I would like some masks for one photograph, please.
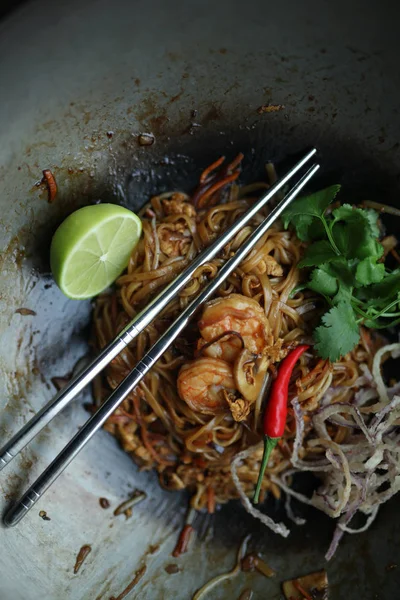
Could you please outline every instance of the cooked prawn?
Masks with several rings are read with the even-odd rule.
[[[202,338],[198,345],[198,350],[204,346],[202,354],[210,357],[222,359],[233,363],[243,347],[257,354],[261,353],[266,346],[272,343],[272,339],[269,321],[262,308],[256,300],[240,294],[233,294],[225,297],[215,299],[206,304],[199,324],[199,328]],[[226,332],[226,337],[219,337]],[[227,334],[233,332],[232,336]],[[244,342],[241,343],[240,336]]]
[[[178,392],[182,400],[186,402],[192,410],[205,414],[213,414],[229,411],[229,407],[224,396],[224,391],[231,392],[235,392],[235,384],[232,366],[223,360],[214,358],[205,357],[194,360],[182,366],[178,375],[177,384]]]

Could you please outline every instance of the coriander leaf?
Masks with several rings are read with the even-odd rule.
[[[396,269],[392,273],[388,273],[380,282],[371,285],[358,291],[357,295],[360,299],[370,301],[371,305],[378,307],[384,306],[397,297],[400,290],[400,269]]]
[[[359,340],[360,335],[358,326],[353,309],[350,303],[342,301],[338,304],[325,313],[322,318],[322,325],[317,328],[314,333],[314,338],[316,342],[316,349],[319,355],[323,358],[335,361],[352,350]]]
[[[334,222],[332,229],[332,234],[339,251],[346,257],[350,259],[363,259],[369,257],[373,257],[380,258],[383,253],[383,246],[375,240],[370,231],[370,227],[368,221],[363,217],[345,222]]]
[[[326,231],[323,223],[319,218],[314,218],[309,226],[307,233],[308,237],[308,241],[313,241],[322,240],[326,238]]]
[[[293,225],[295,229],[297,237],[302,241],[306,242],[311,240],[310,232],[313,228],[315,220],[314,218],[308,215],[298,215]]]
[[[332,298],[332,304],[337,305],[341,302],[346,302],[350,303],[352,298],[353,289],[342,283],[339,284],[339,289],[336,295]]]
[[[363,211],[366,215],[368,219],[372,235],[377,238],[379,237],[381,232],[380,231],[378,224],[378,220],[379,216],[378,212],[372,209],[362,209]]]
[[[301,217],[308,216],[320,218],[324,215],[325,211],[329,205],[335,198],[340,189],[341,185],[334,185],[322,190],[321,190],[310,195],[302,197],[296,200],[283,212],[282,217],[285,228],[293,221],[294,217],[301,216]],[[292,224],[296,226],[296,222]]]
[[[362,209],[359,209],[349,204],[344,204],[332,211],[332,215],[335,221],[359,221],[360,219],[364,220],[368,220]]]
[[[338,257],[335,261],[330,263],[323,266],[324,269],[337,279],[342,286],[352,289],[354,285],[355,271],[358,261],[354,260],[347,260],[343,257]]]
[[[349,204],[344,204],[332,212],[335,221],[358,222],[362,220],[368,223],[370,232],[373,237],[379,237],[380,231],[377,222],[379,216],[377,212],[371,209],[362,209]]]
[[[383,247],[379,244],[375,238],[379,235],[379,229],[377,225],[377,214],[373,211],[356,208],[348,204],[345,204],[334,210],[332,214],[334,220],[331,226],[331,231],[335,241],[340,251],[348,258],[357,258],[361,260],[370,256],[376,256],[378,259],[383,254]]]
[[[312,270],[311,278],[308,287],[314,291],[328,297],[332,297],[334,305],[344,299],[350,301],[352,294],[354,283],[354,279],[355,261],[347,261],[342,257],[336,257],[334,262],[320,264],[319,268]]]
[[[297,237],[302,241],[306,242],[312,240],[310,233],[314,228],[316,222],[315,218],[309,215],[303,214],[305,215],[296,215],[295,221],[292,224],[295,230]],[[292,219],[284,213],[282,215],[283,224],[285,229],[287,229]]]
[[[371,284],[380,282],[385,276],[385,267],[383,263],[377,263],[375,257],[367,257],[360,262],[357,267],[356,272],[356,278],[357,282],[363,286],[366,286]]]
[[[317,266],[323,263],[329,262],[338,258],[337,254],[333,250],[331,245],[328,241],[324,240],[320,240],[312,244],[306,249],[304,257],[299,263],[299,268]]]
[[[371,237],[365,241],[363,245],[360,250],[358,258],[376,257],[376,259],[381,258],[384,253],[384,247],[376,240]]]
[[[310,281],[308,287],[312,290],[324,296],[332,296],[336,294],[338,290],[338,286],[337,279],[328,273],[324,270],[320,268],[315,268],[312,272]]]

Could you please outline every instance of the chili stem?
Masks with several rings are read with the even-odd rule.
[[[253,503],[257,504],[259,500],[259,496],[264,475],[271,454],[273,450],[277,444],[280,438],[272,438],[266,435],[264,438],[264,448],[261,466],[257,483],[256,488],[253,499]]]

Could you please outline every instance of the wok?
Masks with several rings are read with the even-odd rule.
[[[191,189],[202,168],[222,153],[229,156],[244,151],[244,180],[262,175],[266,159],[284,166],[284,158],[312,144],[318,146],[323,164],[322,181],[342,182],[356,199],[365,196],[398,204],[400,99],[398,9],[396,2],[325,0],[238,1],[74,0],[59,3],[39,0],[26,3],[0,22],[0,210],[1,263],[0,296],[0,434],[3,442],[55,393],[51,377],[69,374],[78,358],[86,353],[91,303],[68,301],[56,288],[49,273],[48,250],[52,233],[65,216],[80,206],[102,199],[138,208],[150,194],[172,188]],[[255,590],[255,598],[281,599],[280,581],[325,567],[324,557],[334,525],[316,511],[300,509],[309,522],[301,528],[293,525],[291,537],[282,540],[249,517],[239,503],[230,503],[214,517],[212,540],[208,521],[202,517],[198,521],[199,534],[191,550],[176,561],[170,555],[185,517],[187,495],[162,492],[153,473],[140,473],[110,435],[102,430],[15,530],[0,529],[0,600],[93,600],[118,595],[145,563],[148,569],[129,597],[154,600],[165,598],[188,599],[207,579],[232,568],[239,543],[248,531],[252,534],[251,543],[277,571],[277,578],[268,580],[251,572],[215,589],[208,598],[237,598],[246,586]],[[346,537],[328,568],[332,598],[389,600],[398,597],[399,570],[387,568],[398,560],[400,549],[400,518],[395,499],[384,508],[368,533]],[[32,481],[86,419],[85,397],[81,397],[40,434],[0,476],[1,512]],[[147,490],[148,499],[136,507],[129,521],[99,507],[99,497],[107,497],[114,507],[136,488]],[[59,189],[56,201],[49,205],[45,188],[37,184],[46,168],[53,170]],[[93,550],[76,576],[72,570],[81,545],[90,544]],[[138,133],[153,133],[157,142],[149,147],[139,147]],[[259,115],[257,107],[270,104],[284,106],[278,111]],[[171,576],[164,567],[175,562],[181,570]],[[36,311],[36,315],[22,315],[15,312],[20,306]],[[38,517],[44,509],[51,521]]]

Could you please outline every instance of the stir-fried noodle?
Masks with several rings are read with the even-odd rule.
[[[109,419],[106,426],[143,469],[157,469],[161,485],[168,490],[187,489],[192,492],[191,507],[213,512],[216,505],[244,495],[251,498],[258,476],[262,452],[262,405],[264,398],[259,382],[275,375],[276,365],[298,342],[310,343],[322,298],[309,291],[299,291],[302,275],[297,265],[306,247],[291,230],[285,232],[279,222],[265,234],[250,254],[220,288],[217,298],[207,304],[181,337],[177,339],[140,384]],[[310,499],[301,495],[301,499],[340,519],[331,554],[344,531],[352,531],[348,523],[360,508],[371,519],[379,505],[400,489],[398,422],[400,415],[400,400],[383,383],[380,369],[382,358],[398,350],[398,344],[382,350],[383,339],[363,329],[360,342],[353,351],[334,364],[318,357],[311,349],[303,355],[294,371],[289,391],[289,413],[285,434],[273,452],[262,486],[262,499],[268,492],[279,498],[283,489],[288,495],[287,506],[290,516],[290,495],[300,497],[291,488],[291,478],[297,471],[312,471],[321,478],[321,486]],[[142,210],[143,235],[130,260],[126,273],[118,279],[115,290],[97,298],[94,315],[94,344],[102,349],[154,295],[183,270],[198,252],[238,218],[270,185],[264,181],[241,187],[237,184],[241,155],[228,165],[219,160],[202,173],[198,187],[191,196],[176,190],[153,197]],[[95,385],[95,401],[99,405],[123,379],[182,310],[268,213],[266,207],[226,246],[221,256],[197,269],[190,283],[149,327],[115,359]],[[274,524],[279,533],[286,535],[286,527]]]

